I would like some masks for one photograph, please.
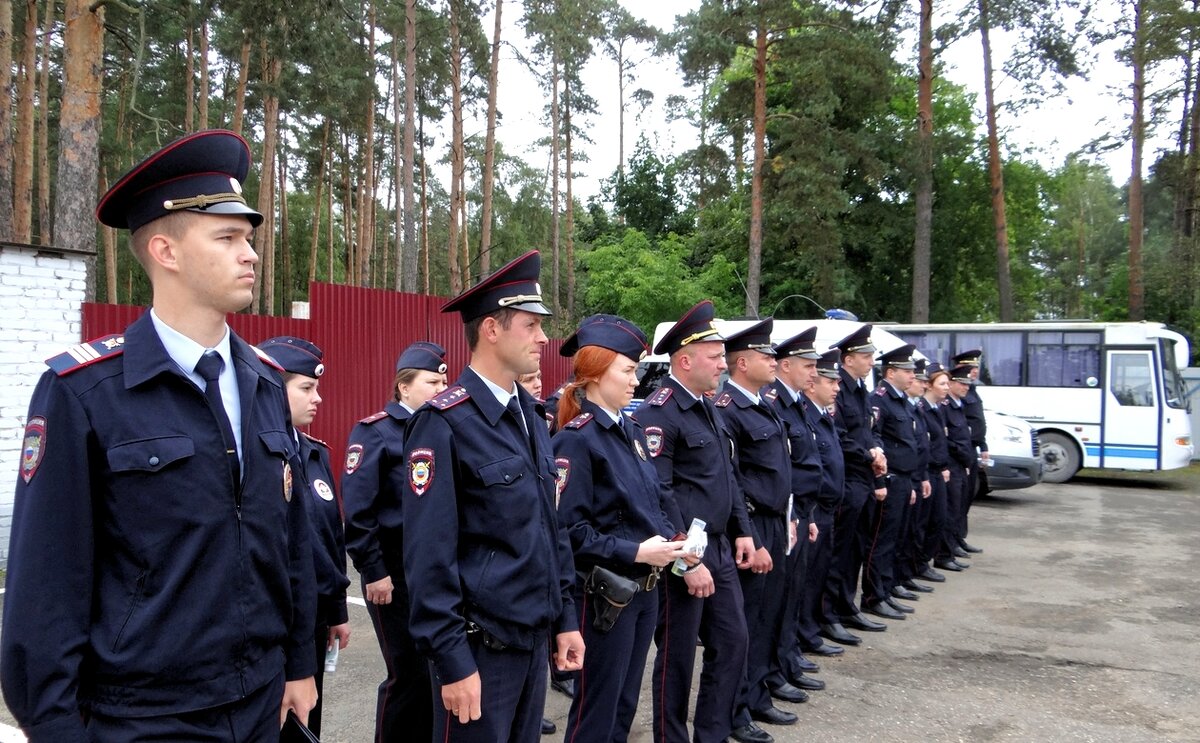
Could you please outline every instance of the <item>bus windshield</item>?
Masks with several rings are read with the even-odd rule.
[[[1161,360],[1163,373],[1163,382],[1166,395],[1166,402],[1169,407],[1179,409],[1187,409],[1187,401],[1184,384],[1181,376],[1175,366],[1175,340],[1159,337],[1160,350],[1159,356]]]

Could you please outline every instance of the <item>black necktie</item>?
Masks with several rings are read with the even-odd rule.
[[[219,383],[219,377],[224,367],[224,359],[216,351],[206,351],[196,365],[195,370],[206,381],[205,396],[220,427],[231,474],[236,487],[240,480],[240,467],[234,434],[224,405]]]

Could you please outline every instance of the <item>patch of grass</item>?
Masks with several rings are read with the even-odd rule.
[[[1197,492],[1200,488],[1200,462],[1192,462],[1188,467],[1171,470],[1153,472],[1082,468],[1071,482],[1093,482],[1099,484],[1120,485]]]

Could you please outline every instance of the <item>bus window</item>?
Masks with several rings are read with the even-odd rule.
[[[1101,339],[1100,333],[1042,331],[1029,333],[1027,352],[1028,385],[1052,387],[1086,387],[1089,379],[1099,379],[1100,359],[1099,347]]]
[[[956,337],[957,352],[979,347],[983,353],[980,379],[985,385],[1008,386],[1020,386],[1023,382],[1023,333],[1019,331],[1010,332],[989,332],[985,333],[959,332]]]
[[[939,362],[945,366],[949,364],[949,359],[953,352],[950,348],[950,332],[935,332],[905,331],[896,333],[905,342],[913,345],[930,360]]]
[[[1183,381],[1175,366],[1175,344],[1172,340],[1165,338],[1159,338],[1159,358],[1162,366],[1164,390],[1167,398],[1166,402],[1169,407],[1184,410],[1187,406],[1187,398]]]
[[[1111,367],[1112,377],[1109,381],[1109,388],[1120,405],[1127,407],[1154,407],[1153,377],[1148,355],[1143,353],[1113,353]]]

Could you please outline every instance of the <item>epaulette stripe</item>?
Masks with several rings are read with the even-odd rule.
[[[449,389],[429,400],[430,405],[440,410],[446,410],[466,400],[470,399],[470,395],[462,386],[457,386]]]
[[[732,396],[729,392],[725,392],[714,402],[714,406],[723,408],[728,406],[732,400]]]
[[[593,419],[593,415],[588,412],[580,414],[571,420],[565,427],[569,429],[579,429],[588,423]]]
[[[302,432],[304,436],[308,439],[313,442],[321,445],[328,449],[330,445],[324,441],[309,434]]]
[[[113,334],[82,343],[72,345],[44,362],[58,375],[62,376],[90,365],[101,360],[115,357],[123,353],[124,336],[119,334]]]
[[[272,368],[282,373],[287,371],[281,366],[268,354],[256,346],[250,344],[250,346],[261,361]]]
[[[87,363],[101,357],[100,354],[87,344],[78,344],[67,349],[66,353],[70,354],[73,357],[80,363]]]
[[[359,423],[365,424],[369,424],[388,416],[388,414],[386,410],[378,412],[360,420]]]
[[[668,387],[661,387],[646,401],[649,405],[656,406],[662,406],[670,399],[673,393],[672,389]]]

